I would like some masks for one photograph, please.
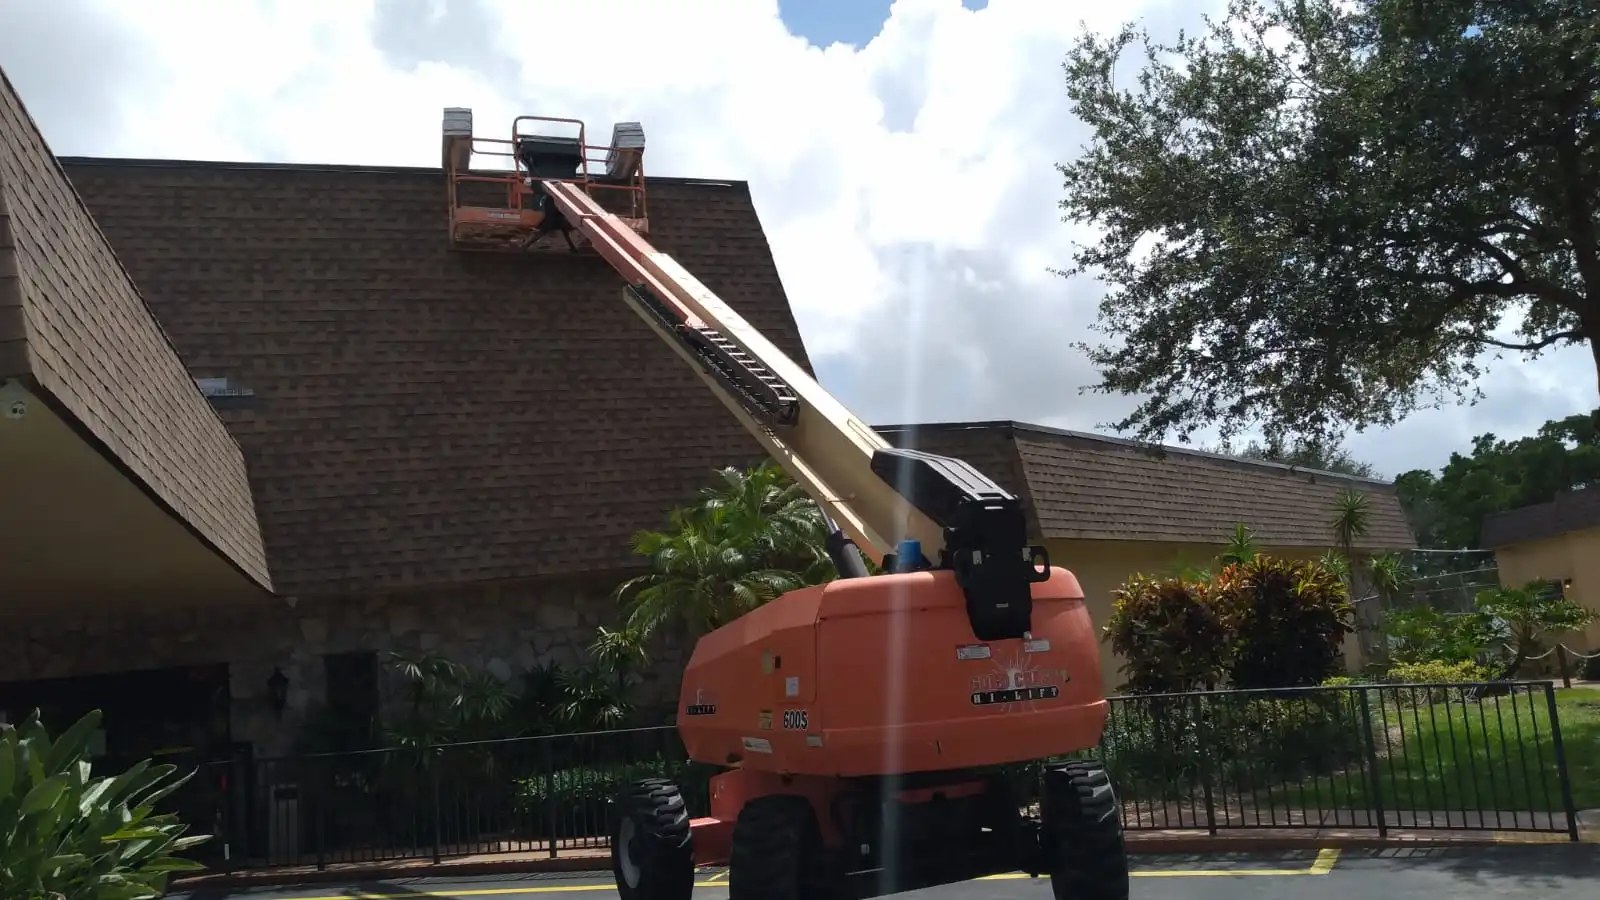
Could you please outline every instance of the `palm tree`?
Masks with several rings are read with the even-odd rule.
[[[627,612],[627,630],[641,640],[676,622],[696,633],[714,629],[788,591],[830,580],[833,573],[825,548],[826,524],[820,510],[777,466],[768,463],[750,470],[721,469],[718,483],[702,491],[696,504],[671,512],[666,530],[640,532],[633,537],[633,551],[648,559],[650,571],[625,582],[616,593]]]
[[[701,491],[697,508],[704,513],[722,511],[727,514],[726,525],[730,533],[744,536],[777,567],[800,574],[807,584],[825,583],[833,577],[833,564],[826,551],[827,522],[815,502],[771,460],[747,471],[729,467],[719,470],[717,483]]]
[[[1370,528],[1371,514],[1370,502],[1365,492],[1348,488],[1341,492],[1335,503],[1333,516],[1329,523],[1337,545],[1348,561],[1354,562],[1354,543],[1366,535]]]
[[[1216,564],[1219,569],[1231,565],[1241,565],[1254,559],[1259,552],[1254,531],[1243,523],[1236,523],[1234,531],[1216,560]]]
[[[1351,603],[1355,610],[1355,625],[1358,641],[1368,659],[1380,659],[1386,648],[1378,638],[1378,623],[1382,614],[1382,598],[1374,593],[1368,572],[1356,557],[1355,544],[1370,531],[1372,511],[1367,493],[1347,487],[1337,497],[1329,523],[1337,548],[1336,559],[1325,556],[1324,562],[1331,565],[1345,581]],[[1374,600],[1378,600],[1379,606],[1371,605]]]

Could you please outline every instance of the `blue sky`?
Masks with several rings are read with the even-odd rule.
[[[804,37],[814,45],[825,47],[836,42],[862,46],[878,33],[888,17],[892,2],[888,0],[779,0],[780,16],[792,33]],[[987,0],[962,0],[962,5],[969,9],[980,10],[987,6]]]

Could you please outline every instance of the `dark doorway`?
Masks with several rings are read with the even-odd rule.
[[[144,759],[175,765],[180,773],[195,773],[183,787],[159,803],[164,811],[175,812],[198,833],[216,833],[222,825],[229,767],[223,762],[241,751],[231,744],[229,672],[226,664],[138,671],[92,676],[0,683],[0,708],[9,723],[20,723],[36,708],[52,736],[57,735],[95,708],[102,712],[102,729],[90,749],[96,775],[113,775]],[[209,844],[199,848],[202,859],[221,849]]]
[[[94,751],[109,762],[127,764],[150,756],[181,756],[202,759],[225,758],[230,740],[230,698],[227,664],[148,670],[79,677],[0,683],[0,709],[11,723],[21,722],[34,708],[40,710],[42,721],[56,735],[94,708],[102,711],[104,739]]]

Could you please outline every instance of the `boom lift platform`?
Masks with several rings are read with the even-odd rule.
[[[642,235],[648,232],[643,169],[644,134],[638,123],[617,123],[609,145],[589,145],[585,123],[574,119],[521,115],[514,120],[510,139],[482,138],[474,136],[471,109],[449,107],[444,111],[442,151],[449,201],[451,242],[461,250],[516,251],[555,249],[581,250],[581,238],[550,202],[546,184],[568,184],[601,202],[601,206]],[[510,162],[510,169],[474,169],[474,158],[481,157]],[[559,233],[565,244],[551,241]],[[552,129],[572,134],[551,134]]]
[[[1056,900],[1127,900],[1129,880],[1120,811],[1105,769],[1091,758],[1039,766],[1039,811],[1024,814],[1010,764],[1056,759],[1096,747],[1108,716],[1096,637],[1077,578],[1029,542],[1020,501],[964,461],[891,446],[683,267],[645,241],[642,177],[637,183],[640,216],[622,216],[601,206],[593,180],[573,176],[571,144],[559,152],[519,158],[517,173],[542,203],[507,229],[516,244],[557,215],[623,278],[622,299],[688,364],[742,425],[818,504],[830,521],[828,548],[840,576],[828,584],[793,591],[700,638],[685,672],[679,703],[679,730],[691,759],[723,768],[711,781],[710,816],[690,820],[677,785],[663,779],[640,780],[618,796],[611,844],[614,875],[623,900],[689,900],[696,865],[727,863],[730,900],[801,900],[882,894],[1005,871],[1049,874]],[[452,173],[452,224],[489,221],[458,213]],[[863,554],[885,571],[870,576]]]

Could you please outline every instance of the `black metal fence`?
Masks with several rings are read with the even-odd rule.
[[[1116,697],[1098,754],[1110,770],[1129,830],[1350,829],[1386,834],[1398,830],[1486,830],[1566,833],[1577,840],[1577,821],[1552,683],[1359,686]],[[708,780],[716,768],[688,761],[673,728],[646,729],[212,764],[201,768],[190,791],[210,797],[213,821],[194,824],[217,835],[203,849],[213,867],[284,866],[505,854],[549,855],[607,847],[609,797],[634,778],[656,775],[677,779],[693,812],[706,810]],[[1025,798],[1040,762],[1009,769]]]
[[[711,768],[688,760],[674,728],[645,728],[556,736],[215,763],[201,767],[191,791],[212,797],[214,839],[202,847],[208,865],[229,867],[290,866],[511,854],[556,855],[608,846],[608,802],[620,788],[638,777],[663,776],[679,781],[691,806],[704,809]]]
[[[1203,829],[1210,833],[1243,829],[1372,830],[1382,837],[1396,830],[1478,830],[1564,833],[1578,840],[1576,809],[1553,683],[1528,682],[1491,684],[1361,685],[1338,687],[1116,697],[1099,749],[1122,801],[1125,826],[1131,830]]]

